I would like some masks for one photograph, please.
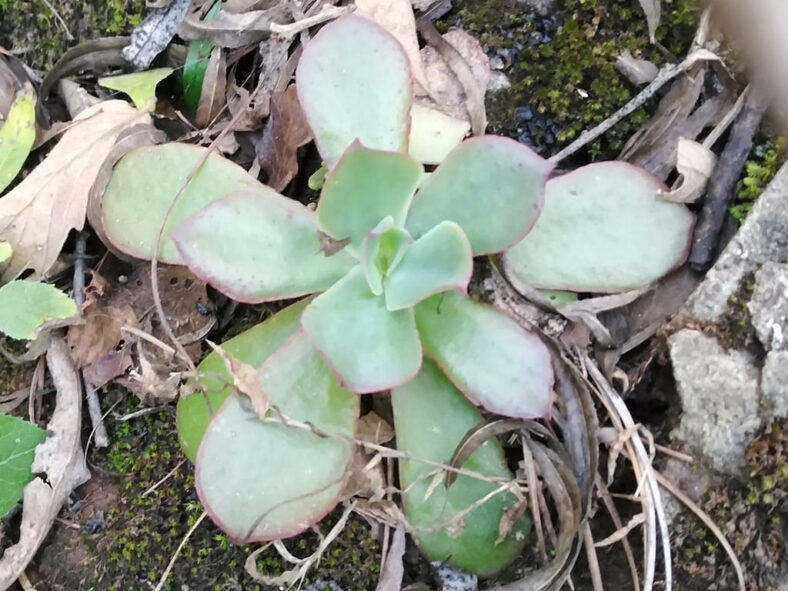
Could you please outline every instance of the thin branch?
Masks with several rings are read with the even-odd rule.
[[[196,529],[200,525],[207,515],[206,511],[203,511],[181,541],[175,551],[162,576],[158,584],[155,588],[155,591],[162,591],[180,553]]]

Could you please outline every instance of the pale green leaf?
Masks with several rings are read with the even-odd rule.
[[[135,106],[139,109],[144,108],[150,111],[154,111],[156,106],[156,85],[174,72],[172,68],[167,67],[110,77],[98,78],[98,84],[104,87],[122,92],[130,97]]]
[[[152,258],[159,229],[176,194],[205,155],[205,148],[179,143],[140,147],[124,156],[117,164],[103,196],[102,207],[105,232],[115,247],[131,256],[146,259]],[[210,154],[177,199],[167,219],[159,258],[164,263],[183,264],[183,260],[169,236],[171,231],[185,219],[207,205],[232,193],[239,192],[278,196],[276,192],[260,183],[240,167],[214,152]]]
[[[11,257],[13,253],[13,249],[9,243],[5,242],[0,242],[0,266],[7,262]]]
[[[198,368],[201,376],[199,387],[204,390],[179,398],[177,406],[176,423],[180,443],[185,454],[193,463],[196,459],[197,451],[200,442],[213,414],[218,411],[228,396],[232,393],[231,378],[228,373],[224,362],[217,353],[212,352],[203,359]],[[301,313],[309,300],[304,299],[288,307],[263,322],[221,344],[224,351],[241,361],[255,367],[259,366],[300,328]]]
[[[0,287],[0,332],[12,338],[30,340],[35,338],[40,328],[51,322],[67,320],[76,316],[78,312],[75,302],[64,293],[51,285],[40,282],[17,280]]]
[[[431,297],[415,306],[417,324],[425,354],[434,359],[452,382],[472,401],[495,413],[520,418],[544,417],[548,415],[552,402],[553,373],[550,353],[539,337],[523,328],[507,315],[489,305],[476,302],[455,290]]]
[[[468,240],[460,227],[452,222],[442,222],[413,243],[406,249],[399,265],[392,271],[384,282],[384,289],[387,308],[392,311],[411,307],[431,295],[451,289],[458,289],[464,292],[472,275],[473,265],[471,248]]]
[[[10,184],[20,171],[32,148],[35,140],[35,94],[32,87],[28,86],[23,90],[18,92],[10,108],[5,121],[0,128],[0,194]]]
[[[529,527],[528,519],[522,517],[514,523],[509,535],[498,545],[499,524],[505,512],[517,504],[517,499],[510,493],[497,494],[466,515],[461,523],[451,519],[495,489],[498,485],[464,475],[459,475],[448,490],[442,482],[426,497],[433,480],[433,466],[417,461],[422,460],[447,464],[466,433],[483,422],[481,415],[452,385],[429,359],[425,359],[422,369],[413,380],[392,390],[392,400],[398,449],[412,458],[399,461],[400,487],[403,491],[403,507],[409,522],[417,531],[415,536],[421,549],[431,561],[446,561],[450,566],[482,575],[488,575],[498,571],[517,555],[525,542]],[[461,467],[484,476],[510,480],[512,476],[499,443],[492,438],[481,445]],[[449,530],[462,531],[458,537],[452,537]],[[428,533],[418,533],[419,529],[435,529]]]
[[[470,124],[466,121],[454,118],[436,109],[415,103],[411,109],[411,127],[409,137],[409,154],[420,162],[427,164],[440,164],[456,146],[460,143],[470,130]]]
[[[35,425],[16,417],[0,414],[0,517],[4,516],[22,498],[25,485],[33,478],[31,467],[34,457],[35,447],[46,439],[46,432]]]
[[[360,266],[356,268],[326,292],[316,297],[307,307],[302,316],[302,325],[342,385],[358,394],[381,391],[402,383],[413,377],[421,366],[422,352],[412,310],[388,311],[382,296],[375,296],[370,290]]]
[[[372,21],[351,14],[324,26],[305,47],[297,69],[296,79],[299,98],[321,154],[329,169],[333,167],[352,142],[358,139],[366,148],[399,152],[407,150],[409,114],[413,93],[407,56],[396,39]]]
[[[659,193],[666,188],[659,181],[642,170],[622,162],[609,162],[586,166],[548,182],[543,212],[531,232],[504,255],[505,270],[513,282],[539,288],[588,292],[614,292],[634,289],[652,282],[679,265],[686,257],[690,243],[694,217],[685,206],[661,200]]]
[[[336,503],[344,482],[353,447],[348,439],[354,434],[359,408],[358,396],[337,386],[335,379],[302,331],[298,332],[262,365],[260,372],[261,385],[270,397],[270,402],[287,418],[312,425],[328,436],[320,436],[307,429],[260,421],[245,400],[232,394],[209,425],[199,449],[196,463],[195,482],[200,499],[213,520],[235,540],[241,542],[259,541],[289,537],[301,532],[329,512]]]
[[[529,149],[510,139],[494,136],[483,136],[467,140],[454,149],[436,170],[424,180],[412,204],[407,221],[406,227],[416,239],[442,221],[453,221],[462,227],[470,242],[475,255],[494,253],[503,250],[523,238],[536,220],[541,209],[545,182],[552,166]]]
[[[368,150],[357,143],[352,146],[326,178],[317,210],[318,223],[324,232],[335,239],[350,239],[350,248],[358,253],[366,233],[374,228],[385,218],[391,216],[396,227],[404,223],[411,200],[422,174],[422,166],[406,154]]]
[[[393,219],[390,215],[382,221],[373,231],[367,233],[362,246],[361,264],[370,289],[374,295],[381,295],[383,291],[383,278],[392,272],[401,260],[409,244],[413,242],[409,234],[404,230],[393,226]]]
[[[356,261],[343,250],[328,256],[322,251],[314,213],[298,202],[270,192],[270,194],[238,193],[212,203],[184,221],[171,234],[184,261],[195,274],[235,300],[251,303],[292,298],[327,289],[355,265]]]

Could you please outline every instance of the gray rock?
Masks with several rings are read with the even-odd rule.
[[[748,306],[751,316],[752,325],[756,330],[759,340],[767,351],[788,350],[788,264],[775,262],[766,262],[758,270],[755,275],[756,285]]]
[[[764,403],[775,417],[788,418],[788,351],[772,351],[767,354],[762,371],[761,380],[761,389]]]
[[[740,351],[725,351],[714,338],[692,329],[682,329],[668,339],[674,374],[682,405],[681,422],[671,435],[684,442],[695,452],[700,453],[707,463],[717,470],[727,473],[742,473],[746,465],[744,453],[751,436],[761,425],[759,414],[759,371],[748,353]]]
[[[701,285],[687,302],[687,310],[691,316],[699,320],[714,321],[725,314],[728,300],[736,291],[741,280],[746,274],[757,270],[760,265],[769,262],[782,262],[788,259],[788,166],[783,166],[756,203],[740,230],[728,245]]]

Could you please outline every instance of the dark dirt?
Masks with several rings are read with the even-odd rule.
[[[669,52],[666,56],[648,43],[645,22],[635,0],[563,0],[558,11],[545,17],[525,10],[518,0],[461,0],[438,27],[462,26],[480,38],[496,69],[506,74],[513,86],[488,98],[489,131],[513,137],[548,156],[623,105],[637,91],[613,69],[613,60],[625,48],[662,66],[672,55],[683,55],[694,33],[698,15],[690,0],[663,0],[663,23],[657,36]],[[176,441],[173,408],[120,423],[116,417],[138,409],[136,400],[116,390],[102,400],[105,409],[120,401],[107,420],[111,447],[88,452],[94,479],[76,492],[70,509],[64,511],[28,574],[39,590],[120,590],[153,589],[178,544],[202,511],[193,489],[193,467],[183,458]],[[770,590],[786,548],[786,424],[772,424],[750,447],[751,476],[747,483],[732,483],[707,491],[702,503],[729,536],[744,562],[750,589]],[[0,0],[0,45],[15,52],[32,67],[46,71],[66,49],[79,41],[107,35],[127,34],[140,19],[144,0],[53,1],[64,26],[43,0]],[[199,526],[176,562],[167,590],[263,590],[242,568],[251,548],[234,546],[208,519]],[[728,560],[707,531],[692,516],[683,516],[674,526],[676,590],[729,589],[734,580]],[[365,521],[354,518],[305,583],[333,582],[348,591],[374,589],[378,576],[380,548]],[[669,367],[656,363],[628,402],[635,414],[665,442],[674,408]],[[648,104],[572,160],[572,166],[594,160],[614,158],[627,138],[649,118]],[[774,142],[767,137],[760,155],[755,148],[752,168],[747,171],[740,204],[745,208],[774,169]],[[598,550],[607,589],[625,590],[633,587],[619,546]],[[239,306],[226,338],[261,320],[268,313],[264,307]],[[0,357],[0,388],[4,394],[29,384],[29,373],[6,366]],[[428,569],[415,553],[407,552],[406,563],[409,580],[429,580]],[[285,543],[294,554],[305,557],[316,545],[316,536],[307,533]],[[259,570],[278,575],[286,567],[275,552],[265,552],[258,560]],[[592,524],[597,540],[612,532],[611,524],[602,516]],[[581,558],[576,589],[591,589]],[[632,479],[623,474],[619,487],[632,491]],[[642,536],[630,534],[636,553]],[[522,563],[501,575],[513,578]],[[303,177],[291,186],[291,191],[304,187]],[[625,521],[633,507],[621,506]],[[331,517],[320,525],[327,532]]]

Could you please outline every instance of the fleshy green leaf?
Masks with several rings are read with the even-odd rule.
[[[454,118],[435,109],[415,103],[411,109],[411,127],[409,137],[409,154],[420,162],[427,164],[438,164],[443,161],[454,148],[460,143],[470,130],[470,124],[466,121]]]
[[[553,371],[549,351],[537,336],[525,330],[510,317],[488,305],[473,301],[459,292],[452,291],[436,295],[418,304],[415,308],[417,325],[425,353],[437,362],[449,379],[471,400],[492,412],[513,417],[527,418],[548,416],[552,401]]]
[[[381,295],[383,291],[383,278],[392,272],[401,260],[409,244],[413,242],[407,231],[397,227],[393,227],[393,219],[390,215],[382,221],[373,231],[367,233],[362,246],[361,264],[370,289],[374,295]]]
[[[302,325],[342,385],[358,394],[381,391],[405,382],[415,375],[421,364],[422,352],[412,310],[388,311],[382,296],[375,296],[370,290],[360,267],[356,267],[344,278],[327,291],[314,299],[307,307],[302,316]]]
[[[599,292],[613,292],[633,289],[650,283],[679,265],[685,259],[690,243],[694,217],[685,206],[661,200],[659,193],[666,188],[657,180],[640,169],[619,161],[589,165],[552,180],[547,185],[544,209],[537,223],[527,237],[504,254],[505,270],[513,282],[546,289]]]
[[[347,439],[320,436],[308,430],[259,420],[245,400],[232,394],[210,423],[200,446],[196,463],[195,482],[200,499],[213,520],[235,540],[245,542],[277,539],[295,535],[320,519],[333,508],[341,491],[353,447]],[[348,437],[353,435],[359,408],[358,396],[337,386],[335,379],[302,331],[297,333],[264,363],[260,370],[261,383],[271,402],[287,418],[311,424],[322,432]]]
[[[105,232],[112,243],[120,250],[131,256],[146,259],[152,258],[158,232],[173,199],[186,179],[204,156],[205,148],[179,143],[169,143],[155,146],[145,146],[132,151],[121,159],[116,166],[104,194],[102,204]],[[279,196],[272,189],[261,184],[240,167],[215,153],[211,153],[177,199],[165,226],[160,257],[161,262],[183,265],[183,260],[169,236],[170,232],[185,219],[211,203],[236,192],[255,193],[271,196]]]
[[[212,412],[216,412],[233,390],[231,378],[228,373],[224,362],[218,354],[214,352],[205,357],[198,367],[201,377],[200,382],[205,394],[198,392],[180,398],[177,405],[176,423],[180,443],[188,460],[195,461],[199,444],[210,421]],[[309,300],[304,299],[286,308],[263,322],[223,343],[222,347],[226,352],[242,362],[258,367],[300,328],[301,313]]]
[[[35,338],[40,328],[51,322],[69,319],[76,316],[78,312],[75,302],[64,293],[51,285],[40,282],[17,280],[0,287],[0,332],[12,338],[30,340]]]
[[[296,78],[299,98],[321,154],[330,170],[354,140],[358,139],[366,148],[399,152],[407,151],[409,112],[413,97],[408,60],[401,46],[394,37],[372,21],[355,15],[348,15],[324,26],[316,36],[306,45],[298,66]]]
[[[9,185],[18,174],[31,150],[35,140],[35,95],[32,87],[28,86],[23,90],[18,92],[8,112],[6,120],[0,128],[0,194]]]
[[[473,269],[472,253],[469,241],[459,226],[452,222],[442,222],[426,233],[406,249],[400,263],[385,281],[384,289],[387,308],[392,311],[411,307],[431,295],[450,289],[458,289],[464,292],[471,277]]]
[[[499,570],[513,559],[522,547],[529,529],[528,519],[522,517],[515,522],[509,535],[498,545],[499,525],[505,511],[516,505],[517,499],[509,493],[499,493],[464,517],[464,527],[458,537],[452,537],[446,528],[459,529],[460,525],[451,519],[495,489],[498,485],[464,475],[459,476],[448,490],[441,482],[426,499],[434,467],[409,459],[400,460],[399,469],[404,509],[409,522],[415,528],[427,529],[434,528],[438,531],[414,534],[421,549],[433,561],[444,561],[456,568],[483,575],[491,574]],[[449,462],[457,446],[469,430],[483,422],[481,415],[452,385],[429,359],[425,359],[422,369],[413,380],[391,391],[398,449],[412,458],[443,463]],[[488,440],[471,455],[461,468],[490,477],[512,479],[500,444],[495,440]]]
[[[184,97],[187,104],[192,110],[196,110],[199,104],[203,82],[208,62],[213,46],[209,41],[197,40],[189,43],[182,74]],[[215,18],[221,10],[222,2],[217,0],[205,16],[203,20],[207,21]]]
[[[318,223],[324,232],[335,239],[350,239],[350,245],[357,253],[368,230],[374,229],[384,218],[391,216],[396,227],[404,223],[412,197],[421,177],[422,171],[421,165],[406,154],[369,150],[355,143],[342,158],[332,172],[327,175],[317,210]]]
[[[544,186],[552,165],[527,148],[510,139],[493,136],[484,136],[465,141],[452,151],[435,172],[425,179],[413,201],[407,220],[406,227],[416,239],[442,221],[453,221],[461,226],[472,246],[474,255],[487,254],[501,251],[523,238],[536,220],[542,207]]]
[[[196,275],[235,300],[251,303],[291,298],[327,289],[343,276],[355,265],[356,261],[343,250],[327,257],[322,251],[314,213],[299,203],[276,194],[238,193],[212,203],[187,219],[172,231],[171,236],[185,262]]]
[[[25,485],[33,478],[31,467],[34,457],[35,447],[46,439],[46,432],[35,425],[13,416],[0,414],[0,517],[4,516],[22,498]]]
[[[110,77],[99,78],[98,82],[101,86],[122,92],[129,96],[138,109],[146,108],[150,111],[155,110],[156,104],[156,86],[173,72],[173,68],[159,68],[146,71]]]

